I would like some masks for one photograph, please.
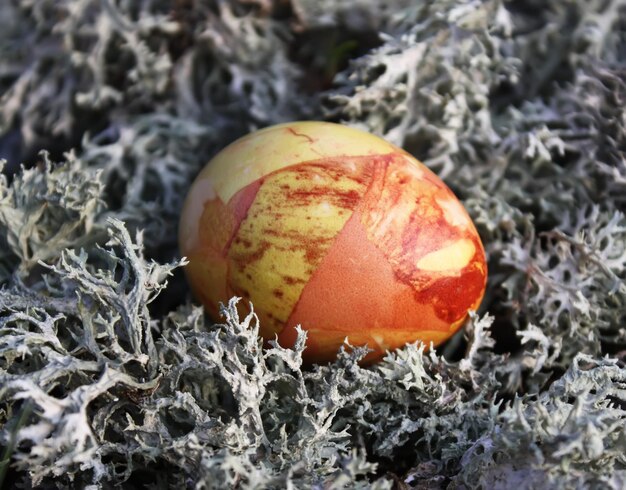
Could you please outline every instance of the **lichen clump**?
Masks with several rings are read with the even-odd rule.
[[[626,421],[626,118],[626,8],[621,1],[436,0],[432,2],[394,1],[243,0],[211,1],[16,0],[0,3],[0,157],[5,159],[0,185],[0,486],[47,487],[299,488],[624,488],[626,476],[623,445]],[[238,316],[235,298],[223,306],[221,323],[214,324],[190,298],[176,245],[177,220],[190,182],[213,155],[241,135],[270,124],[307,119],[332,121],[367,130],[407,150],[437,173],[463,201],[485,244],[490,275],[482,308],[452,341],[426,353],[423,345],[409,344],[370,368],[359,366],[367,350],[344,345],[335,362],[311,368],[301,366],[306,333],[299,331],[294,349],[261,347],[256,315]]]

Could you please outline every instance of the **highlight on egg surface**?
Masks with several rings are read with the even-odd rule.
[[[472,221],[458,199],[437,176],[408,153],[371,134],[337,124],[317,122],[296,122],[267,128],[245,136],[221,151],[200,173],[189,191],[181,218],[179,236],[181,253],[190,260],[185,270],[193,292],[214,318],[218,318],[219,305],[238,295],[252,302],[260,321],[261,334],[267,341],[276,338],[285,347],[294,345],[297,324],[309,332],[304,359],[310,363],[332,360],[346,337],[352,345],[367,345],[373,350],[365,360],[377,360],[387,351],[417,340],[438,345],[456,332],[480,303],[485,289],[487,272],[484,249]]]

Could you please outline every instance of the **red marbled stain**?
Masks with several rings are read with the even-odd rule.
[[[409,284],[414,288],[416,303],[433,305],[438,318],[450,324],[461,319],[467,314],[467,310],[479,304],[486,281],[485,255],[476,230],[468,219],[467,227],[454,227],[446,218],[436,199],[457,199],[439,178],[426,169],[420,178],[407,178],[407,173],[413,173],[405,159],[396,154],[385,155],[385,162],[379,166],[372,183],[362,201],[362,221],[367,231],[367,236],[384,254],[390,262],[397,277],[402,283]],[[466,266],[460,270],[422,271],[416,265],[423,256],[463,239],[471,239],[475,247],[475,253]]]
[[[487,279],[485,254],[480,240],[476,236],[466,235],[460,238],[470,238],[474,244],[475,250],[473,255],[466,266],[457,271],[421,271],[417,268],[407,280],[415,284],[423,284],[422,289],[416,289],[416,297],[418,301],[432,304],[438,317],[449,323],[453,323],[464,317],[470,309],[476,309],[481,302],[485,288]]]

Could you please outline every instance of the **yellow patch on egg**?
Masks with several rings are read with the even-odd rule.
[[[421,270],[434,272],[437,271],[460,270],[467,266],[470,262],[475,252],[475,246],[473,241],[469,239],[461,239],[448,246],[427,254],[420,259],[415,266]]]

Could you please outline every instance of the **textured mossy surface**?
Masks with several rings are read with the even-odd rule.
[[[10,0],[0,2],[0,157],[5,159],[0,185],[0,480],[8,488],[320,488],[624,488],[626,484],[626,79],[626,2],[619,0],[388,0]],[[333,364],[308,368],[302,367],[303,332],[295,349],[261,348],[255,316],[239,318],[233,298],[215,324],[189,295],[176,242],[176,228],[184,194],[201,167],[220,149],[245,133],[274,123],[306,119],[334,121],[371,131],[406,149],[439,174],[461,199],[478,227],[488,255],[490,274],[485,301],[462,332],[435,351],[410,344],[371,368],[358,366],[365,350],[346,346]]]

